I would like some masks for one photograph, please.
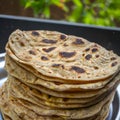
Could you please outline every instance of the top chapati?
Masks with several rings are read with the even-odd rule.
[[[54,79],[61,80],[67,81],[84,82],[91,82],[98,81],[106,79],[111,76],[118,71],[120,64],[120,57],[115,54],[111,51],[109,51],[97,44],[86,40],[83,38],[70,35],[67,35],[59,32],[53,31],[38,30],[34,31],[25,31],[17,30],[10,35],[8,43],[6,47],[7,54],[14,59],[25,66],[29,66],[29,67],[33,72],[33,73],[37,73],[46,78],[46,80],[49,79],[54,81]]]

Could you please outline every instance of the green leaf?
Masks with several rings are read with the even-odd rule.
[[[70,13],[72,14],[68,16],[67,19],[72,22],[78,22],[80,20],[82,9],[81,7],[75,7],[72,13]]]
[[[69,8],[68,7],[64,5],[63,8],[63,9],[65,12],[69,12]]]
[[[53,4],[57,6],[60,6],[61,3],[60,0],[51,0],[51,4]]]
[[[66,12],[70,11],[69,10],[65,3],[67,1],[63,1],[63,2],[60,0],[51,0],[51,4],[52,4],[59,7]]]
[[[20,4],[23,6],[25,6],[25,5],[27,1],[25,0],[20,0]]]
[[[27,8],[31,7],[32,3],[33,2],[27,2],[25,6],[25,8]]]
[[[77,6],[81,7],[82,5],[81,1],[79,0],[73,0],[73,3]]]
[[[88,5],[91,4],[90,0],[84,0],[84,4]]]
[[[44,14],[46,18],[50,18],[50,11],[49,7],[45,7],[45,10],[44,8],[43,14]]]
[[[85,13],[83,18],[83,22],[87,24],[94,24],[95,22],[95,18],[89,13]]]

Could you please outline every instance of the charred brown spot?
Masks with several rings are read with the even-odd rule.
[[[62,67],[64,70],[64,65],[60,64],[53,64],[52,67]]]
[[[93,48],[92,51],[94,53],[98,51],[98,49],[97,48]]]
[[[85,49],[85,51],[87,52],[91,49],[89,48]]]
[[[48,58],[44,56],[42,56],[41,59],[46,61],[47,59],[48,61]]]
[[[64,69],[65,68],[64,65],[62,65],[60,66]]]
[[[90,60],[92,57],[93,56],[89,54],[85,56],[85,58],[86,60]]]
[[[10,63],[7,63],[8,66],[10,66]]]
[[[64,34],[60,35],[60,39],[62,40],[66,39],[66,35],[62,35]]]
[[[27,61],[32,59],[32,57],[30,56],[24,56],[25,60]]]
[[[36,55],[35,51],[31,50],[29,50],[29,53],[33,55]]]
[[[83,56],[85,56],[84,52],[82,55]]]
[[[39,32],[35,31],[34,32],[33,30],[31,34],[34,36],[39,36],[40,35]]]
[[[62,46],[66,46],[64,47],[68,46],[66,43]]]
[[[85,70],[82,68],[76,66],[72,66],[71,69],[72,70],[73,70],[78,73],[85,73]]]
[[[115,62],[110,65],[113,67],[117,65],[117,62]]]
[[[56,48],[57,47],[51,47],[49,48],[43,48],[43,51],[48,52],[50,52]]]
[[[15,69],[11,69],[10,73],[11,71],[11,73],[15,71]]]
[[[96,66],[94,66],[94,69],[97,69],[95,70],[100,69]]]
[[[111,60],[116,60],[116,57],[112,57]]]
[[[55,40],[43,39],[42,42],[50,44],[54,44],[58,41]]]
[[[96,58],[100,57],[98,56],[100,55],[96,55]]]
[[[52,67],[58,67],[62,64],[53,64]]]
[[[25,46],[25,43],[22,41],[20,41],[20,45],[23,46]]]
[[[77,39],[72,43],[76,45],[81,45],[85,43],[81,40],[83,39]]]
[[[11,41],[12,45],[14,42],[12,39]]]
[[[62,57],[69,58],[75,56],[76,52],[61,52],[58,54]]]

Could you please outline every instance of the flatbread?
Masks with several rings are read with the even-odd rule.
[[[83,119],[91,117],[95,115],[100,112],[101,109],[98,109],[100,108],[98,107],[102,108],[102,106],[100,107],[98,104],[96,109],[95,105],[94,108],[92,105],[91,109],[92,108],[92,111],[88,111],[90,110],[90,106],[89,108],[79,109],[74,110],[76,109],[70,110],[61,110],[63,111],[59,110],[52,110],[54,109],[48,110],[44,108],[39,107],[34,104],[30,103],[27,101],[22,100],[18,100],[21,104],[21,106],[23,106],[27,108],[28,109],[32,110],[36,113],[40,115],[50,116],[54,115],[62,117],[68,119]]]
[[[22,70],[19,69],[18,71],[16,66],[16,70],[15,68],[11,68],[11,69],[10,71],[10,67],[7,67],[6,67],[8,71],[11,74],[16,77],[20,79],[19,80],[23,80],[22,81],[23,82],[28,85],[32,87],[37,89],[38,90],[42,91],[44,93],[52,95],[57,97],[61,97],[74,98],[79,98],[77,97],[82,98],[92,97],[100,94],[101,94],[106,91],[110,89],[118,80],[119,82],[119,78],[120,74],[117,75],[110,83],[105,86],[104,87],[104,88],[99,90],[93,91],[76,92],[73,93],[69,92],[63,92],[65,93],[61,92],[57,92],[53,90],[49,89],[49,85],[50,86],[49,84],[47,88],[46,88],[40,85],[36,85],[35,83],[35,85],[27,83],[25,83],[26,81],[24,80],[27,76],[29,76],[28,79],[31,78],[31,74],[30,76],[27,74],[23,74],[25,73],[24,69],[23,72],[22,76],[23,79],[20,78],[22,77],[19,77],[22,71]],[[9,64],[8,62],[9,66],[11,66],[10,63]],[[6,66],[7,66],[7,62],[6,64]],[[58,88],[60,87],[59,85]],[[7,61],[7,59],[5,60]]]
[[[11,104],[16,106],[20,105],[18,103],[18,100],[22,105],[21,107],[23,106],[26,107],[26,108],[31,110],[38,114],[44,116],[42,115],[49,116],[55,115],[57,116],[66,117],[68,119],[79,119],[86,118],[92,116],[96,114],[101,110],[103,105],[110,100],[111,100],[114,94],[112,94],[116,91],[114,91],[107,97],[106,97],[100,102],[92,106],[86,108],[74,109],[70,110],[66,109],[68,110],[53,109],[46,109],[46,106],[45,109],[42,105],[41,107],[39,106],[29,102],[25,100],[19,100],[17,98],[17,102]],[[23,111],[23,108],[13,107],[16,109],[19,109]]]
[[[9,91],[8,93],[9,89],[9,81],[5,82],[5,83],[1,89],[0,94],[1,98],[0,99],[0,109],[3,114],[3,116],[5,119],[6,120],[6,118],[7,116],[7,119],[18,120],[22,120],[18,117],[20,116],[17,116],[17,115],[12,109],[9,105]]]
[[[18,81],[14,83],[14,82],[13,83],[11,86],[13,86],[10,88],[14,88],[11,90],[16,90],[14,91],[18,92],[16,91],[21,92],[21,89],[25,92],[21,94],[26,94],[27,93],[35,97],[39,97],[37,98],[40,99],[45,100],[49,102],[64,103],[62,104],[67,103],[86,103],[92,101],[101,97],[102,96],[98,96],[90,98],[76,98],[78,99],[66,98],[54,97],[48,94],[42,93],[42,92],[35,89],[30,88],[32,87],[27,86],[21,82],[17,80]],[[14,81],[16,81],[16,78],[12,77],[13,81]]]
[[[21,99],[26,100],[39,106],[40,104],[40,107],[42,103],[43,106],[47,106],[48,109],[52,108],[57,109],[67,109],[76,108],[87,107],[95,104],[101,101],[102,100],[110,94],[112,93],[110,92],[114,90],[113,89],[107,92],[103,95],[96,99],[96,98],[92,100],[89,100],[87,103],[87,101],[83,103],[81,101],[81,104],[79,99],[79,103],[67,103],[67,101],[64,103],[59,103],[55,101],[54,102],[50,102],[48,97],[45,98],[47,99],[43,99],[41,96],[41,92],[39,95],[39,92],[37,91],[30,88],[24,84],[17,80],[16,82],[16,80],[12,80],[11,87],[11,89],[9,91],[13,97],[17,99]],[[38,92],[38,93],[36,97],[34,92],[36,92],[36,93]]]
[[[23,31],[17,30],[11,34],[9,38],[8,44],[6,47],[7,54],[13,58],[15,60],[22,64],[25,68],[30,70],[39,77],[47,80],[63,82],[69,82],[73,83],[83,82],[81,83],[99,81],[106,79],[110,77],[119,69],[120,63],[120,57],[115,54],[111,51],[109,51],[99,45],[95,43],[90,42],[80,37],[73,36],[53,31],[47,31],[43,30],[35,31]]]
[[[37,90],[50,95],[52,96],[66,98],[84,98],[95,97],[95,96],[103,94],[105,92],[106,92],[111,88],[115,86],[117,87],[119,85],[120,81],[119,77],[120,76],[120,73],[119,76],[118,75],[114,80],[114,82],[110,82],[112,83],[106,85],[104,88],[97,91],[93,91],[79,92],[73,93],[75,92],[57,92],[44,87],[39,85],[35,85],[26,83],[24,83],[25,82],[21,80],[23,83],[31,87],[35,89],[37,89]]]
[[[25,107],[20,105],[19,107],[19,103],[17,103],[17,107],[15,107],[14,100],[14,99],[11,95],[11,93],[9,93],[10,90],[9,86],[8,88],[9,84],[11,84],[11,81],[7,80],[7,82],[3,85],[2,90],[1,92],[0,90],[1,98],[3,99],[0,99],[0,104],[1,102],[0,106],[2,114],[3,115],[5,120],[34,120],[32,119],[37,120],[54,120],[58,119],[56,120],[61,120],[61,118],[57,116],[50,116],[52,117],[48,116],[50,117],[46,116],[40,116],[39,114],[39,116],[34,112],[25,108],[23,108]],[[20,111],[18,110],[21,109]],[[9,97],[8,95],[9,94]]]
[[[47,81],[37,77],[32,73],[26,70],[20,66],[13,60],[7,55],[6,56],[6,63],[5,65],[7,72],[13,76],[18,78],[24,80],[24,82],[25,82],[36,85],[42,85],[42,86],[47,88],[50,89],[57,91],[75,91],[73,92],[80,91],[90,91],[102,88],[109,82],[113,79],[111,78],[114,78],[117,73],[112,77],[107,80],[100,82],[85,84],[65,84],[57,82],[58,83],[54,82]]]

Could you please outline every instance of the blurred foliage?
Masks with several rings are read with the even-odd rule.
[[[51,13],[50,10],[50,6],[53,5],[54,5],[60,8],[66,12],[68,12],[68,8],[64,3],[67,1],[63,0],[21,0],[20,3],[21,1],[21,5],[22,5],[26,8],[32,8],[34,13],[35,18],[36,17],[40,17],[39,16],[43,18],[50,18]]]
[[[88,24],[91,24],[105,26],[120,26],[120,0],[21,0],[21,4],[26,8],[32,8],[34,13],[34,16],[37,17],[47,18],[51,18],[51,6],[56,6],[60,8],[61,10],[65,12],[65,18],[61,18],[68,21],[77,22]],[[70,3],[72,4],[69,4]]]

